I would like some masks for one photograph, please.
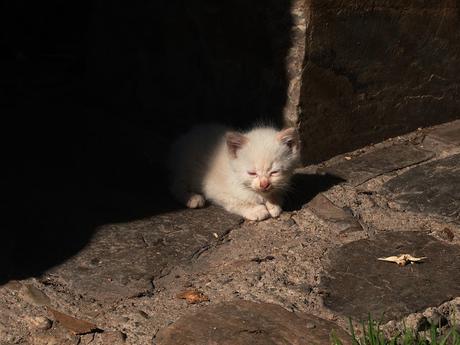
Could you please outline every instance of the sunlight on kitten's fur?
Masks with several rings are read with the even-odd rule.
[[[203,125],[196,127],[180,138],[172,147],[170,159],[170,166],[172,173],[172,182],[171,191],[176,198],[190,208],[199,208],[205,206],[205,199],[221,206],[228,211],[242,216],[250,220],[263,220],[270,217],[278,217],[281,212],[282,195],[288,186],[290,178],[299,161],[299,141],[297,132],[294,127],[279,131],[270,127],[257,127],[245,133],[234,132],[223,126],[217,125]]]

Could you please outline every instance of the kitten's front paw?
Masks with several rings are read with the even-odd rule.
[[[205,204],[205,199],[202,195],[198,194],[195,194],[191,195],[186,204],[187,207],[190,208],[202,208]]]
[[[243,214],[244,217],[249,220],[260,221],[266,219],[270,217],[270,214],[267,209],[264,205],[259,205],[254,207],[246,209]]]
[[[279,216],[282,212],[282,208],[278,205],[267,202],[266,205],[267,209],[271,216],[271,217],[275,218]]]

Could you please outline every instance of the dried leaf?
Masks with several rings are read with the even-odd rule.
[[[409,263],[413,264],[415,262],[419,262],[427,258],[428,257],[419,257],[419,258],[411,256],[410,254],[401,254],[398,256],[391,256],[383,258],[378,258],[378,260],[390,262],[394,262],[400,266],[404,266],[408,264]]]
[[[209,298],[205,295],[199,291],[195,289],[190,289],[182,292],[177,295],[177,298],[184,299],[190,304],[194,304],[209,301]]]
[[[48,307],[48,309],[53,315],[55,320],[59,322],[62,326],[71,331],[77,335],[80,335],[100,331],[95,324],[87,321],[78,319]]]

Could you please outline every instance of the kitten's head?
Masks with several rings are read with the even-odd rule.
[[[279,131],[272,128],[258,128],[246,133],[230,132],[226,134],[226,142],[232,170],[243,185],[261,194],[269,194],[275,191],[284,189],[288,186],[289,180],[299,161],[299,141],[298,134],[295,128],[289,128]]]

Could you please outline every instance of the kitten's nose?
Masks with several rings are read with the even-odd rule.
[[[268,179],[261,179],[260,182],[260,188],[262,188],[264,190],[268,189],[270,186],[270,181],[269,183]]]

